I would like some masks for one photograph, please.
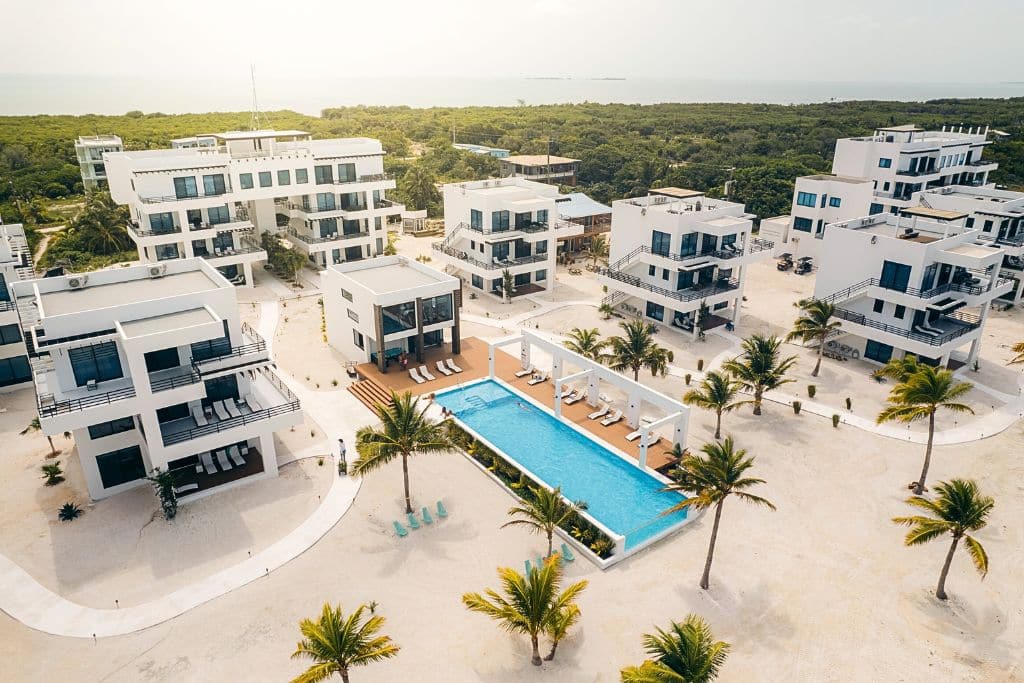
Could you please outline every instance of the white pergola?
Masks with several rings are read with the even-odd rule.
[[[623,391],[627,397],[627,405],[621,408],[628,425],[634,429],[640,429],[641,405],[645,402],[662,410],[665,416],[644,426],[640,439],[639,468],[645,470],[650,436],[654,429],[667,425],[673,425],[672,443],[685,447],[690,410],[687,406],[614,371],[597,362],[569,350],[559,343],[550,341],[526,329],[519,334],[489,343],[489,377],[495,379],[495,360],[498,349],[515,344],[520,344],[520,359],[523,370],[531,366],[531,350],[536,347],[550,354],[552,359],[551,378],[554,383],[554,413],[561,419],[563,383],[582,380],[587,382],[586,402],[593,407],[598,406],[600,393],[599,382],[604,381]],[[563,375],[567,364],[583,369],[568,375]]]

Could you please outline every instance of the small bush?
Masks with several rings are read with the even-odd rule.
[[[323,457],[319,457],[318,460],[318,466],[320,466],[322,467],[324,463],[324,459]]]
[[[691,381],[692,378],[690,373],[688,373],[684,375],[684,381],[687,386],[690,385]]]
[[[699,358],[697,362],[697,370],[699,371],[703,371],[704,364],[704,360],[703,358]]]
[[[332,379],[331,382],[332,386],[338,386],[338,380],[336,379]]]
[[[58,519],[61,521],[72,521],[82,515],[82,509],[77,505],[68,501],[58,510]]]
[[[813,399],[816,393],[816,385],[807,385],[807,389],[808,397]]]
[[[794,400],[793,402],[792,400],[792,405],[795,415],[799,415],[800,412],[802,407],[802,403],[798,400]]]
[[[852,400],[850,397],[846,397],[845,402],[845,403],[847,410],[852,410]]]
[[[45,479],[45,486],[54,486],[66,480],[63,476],[63,471],[59,463],[52,463],[41,466],[41,471]]]
[[[836,414],[832,414],[832,424],[834,428],[837,428],[840,422],[840,415]]]

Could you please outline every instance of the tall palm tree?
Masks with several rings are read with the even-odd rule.
[[[596,235],[592,237],[587,253],[592,262],[596,266],[598,261],[608,257],[609,251],[609,244],[607,238],[601,235]]]
[[[834,319],[835,307],[832,303],[818,299],[806,299],[798,303],[802,313],[795,322],[793,329],[786,335],[786,341],[799,339],[805,344],[809,342],[817,342],[818,346],[816,363],[811,375],[817,378],[820,368],[826,339],[841,327],[841,323]]]
[[[919,495],[923,493],[933,447],[936,413],[941,408],[957,413],[975,413],[969,406],[957,401],[972,389],[972,384],[955,380],[951,371],[921,364],[917,370],[903,381],[893,387],[887,399],[889,405],[880,412],[876,419],[877,424],[894,421],[909,423],[922,419],[928,419],[928,435],[924,463],[920,477],[914,488],[914,493]]]
[[[354,466],[354,473],[361,475],[376,470],[400,456],[402,461],[406,513],[413,512],[410,494],[408,466],[408,457],[417,453],[438,453],[450,450],[452,445],[446,431],[437,423],[426,417],[426,407],[421,410],[409,391],[399,395],[393,392],[389,405],[376,405],[376,412],[382,423],[380,429],[369,426],[359,429],[356,436],[356,449],[359,457]]]
[[[553,536],[556,529],[574,517],[577,512],[588,509],[585,501],[567,502],[563,499],[560,486],[552,490],[543,487],[530,488],[532,499],[525,501],[523,505],[510,508],[508,514],[517,518],[502,525],[502,528],[519,525],[528,527],[531,532],[546,534],[548,546],[547,556],[551,556],[553,549]]]
[[[687,498],[662,514],[666,515],[692,507],[702,510],[715,506],[715,514],[709,546],[700,586],[705,590],[709,588],[709,578],[719,527],[723,504],[727,496],[734,495],[740,500],[764,506],[774,511],[775,506],[765,498],[744,491],[765,481],[761,479],[745,476],[746,472],[753,464],[755,458],[747,456],[745,449],[734,450],[732,438],[727,436],[724,441],[704,444],[701,449],[702,455],[689,455],[683,458],[679,468],[679,479],[667,486],[664,490],[684,492]]]
[[[764,392],[776,389],[784,384],[795,381],[784,377],[796,362],[796,355],[782,359],[780,355],[781,341],[777,336],[766,337],[760,334],[754,334],[742,341],[742,356],[726,361],[722,368],[729,373],[747,390],[753,392],[753,400],[744,403],[753,403],[753,415],[761,415],[761,407]]]
[[[399,184],[400,190],[412,210],[422,210],[427,209],[439,200],[439,195],[435,185],[437,179],[432,171],[424,164],[417,163],[410,166],[401,177]]]
[[[608,320],[613,315],[615,310],[613,306],[609,303],[603,303],[598,307],[598,311],[601,315],[603,320]]]
[[[562,343],[569,350],[579,354],[591,360],[599,361],[602,357],[604,350],[608,343],[607,340],[600,339],[600,334],[597,328],[577,328],[572,329],[568,335],[569,339]]]
[[[328,679],[336,673],[340,675],[344,683],[348,683],[350,668],[382,661],[396,656],[400,649],[387,635],[378,635],[385,621],[382,616],[371,616],[363,622],[363,614],[366,606],[362,605],[346,618],[343,614],[340,606],[334,607],[326,603],[318,620],[304,619],[300,622],[300,630],[303,636],[291,657],[310,659],[317,662],[300,675],[293,679],[291,683],[315,683]]]
[[[975,481],[954,479],[948,482],[941,482],[935,486],[937,497],[931,500],[918,496],[908,499],[906,503],[923,510],[928,514],[894,518],[893,522],[911,528],[904,541],[907,546],[919,545],[949,534],[953,539],[944,561],[936,591],[936,598],[946,600],[945,583],[951,563],[959,542],[963,538],[976,569],[983,578],[988,572],[988,557],[981,543],[968,533],[982,529],[987,525],[986,518],[994,506],[993,498],[979,494]]]
[[[915,373],[922,364],[919,363],[916,355],[912,354],[906,354],[900,358],[892,358],[881,367],[875,370],[871,375],[877,379],[891,379],[897,382],[903,382],[910,376]]]
[[[503,595],[492,589],[487,589],[484,594],[470,593],[462,595],[462,601],[469,610],[487,615],[499,622],[505,630],[511,633],[523,633],[530,637],[532,649],[532,664],[539,666],[542,662],[539,651],[539,636],[549,629],[551,623],[559,613],[575,605],[574,600],[587,586],[587,580],[578,581],[561,591],[561,580],[560,557],[551,557],[540,567],[532,567],[526,576],[510,568],[499,568],[498,573],[502,586]]]
[[[653,658],[645,661],[639,666],[628,667],[621,672],[622,683],[709,683],[717,678],[720,669],[728,655],[730,647],[728,643],[716,640],[707,621],[694,614],[688,614],[683,623],[672,622],[668,630],[657,629],[656,634],[645,634],[643,640],[646,652]]]
[[[703,409],[714,411],[716,415],[716,427],[714,436],[716,440],[721,438],[721,422],[723,413],[730,412],[742,405],[743,401],[735,401],[741,388],[740,384],[725,373],[716,371],[709,371],[698,387],[687,392],[683,397],[683,401],[688,405],[694,405]]]
[[[19,434],[24,435],[31,431],[41,431],[41,424],[38,416],[31,420],[30,424]],[[45,435],[50,446],[51,456],[55,456],[59,453],[55,448],[52,437],[51,435]]]
[[[547,634],[551,640],[551,648],[548,654],[543,659],[549,661],[554,659],[558,644],[564,639],[572,628],[578,621],[581,615],[579,607],[575,604],[571,604],[560,610],[553,612],[546,631]]]
[[[1009,361],[1010,364],[1019,364],[1024,363],[1024,341],[1014,344],[1010,349],[1016,354],[1014,358]]]
[[[617,371],[632,370],[634,381],[638,381],[640,369],[646,367],[655,376],[667,374],[668,365],[674,360],[673,352],[656,344],[653,338],[656,327],[639,319],[619,323],[619,327],[625,332],[624,336],[613,336],[608,341],[609,348],[608,361],[609,367]]]

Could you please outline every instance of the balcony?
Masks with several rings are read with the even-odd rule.
[[[82,388],[71,393],[68,397],[57,399],[54,394],[46,393],[38,395],[38,412],[41,419],[53,418],[58,416],[71,414],[97,407],[106,406],[119,401],[134,398],[136,394],[134,387],[128,379],[128,386],[104,392]]]
[[[480,234],[495,236],[503,236],[508,234],[508,239],[514,239],[517,233],[525,233],[530,234],[548,231],[550,227],[548,223],[542,222],[532,222],[520,226],[497,230],[490,228],[484,228],[483,226],[475,227],[470,224],[460,222],[456,229],[467,229]]]
[[[378,199],[373,202],[373,209],[395,209],[397,212],[405,209],[405,205],[386,199]]]
[[[137,239],[166,236],[167,235],[179,235],[182,231],[181,227],[176,225],[169,229],[162,229],[158,231],[142,229],[140,225],[134,221],[128,223],[127,228],[130,234]]]
[[[598,270],[598,274],[617,282],[680,302],[690,302],[733,291],[739,288],[739,281],[733,278],[727,279],[720,279],[714,283],[678,290],[671,290],[647,282],[641,278],[610,267],[603,267]]]
[[[707,263],[709,259],[729,260],[752,254],[771,250],[774,246],[773,241],[757,238],[749,238],[749,249],[745,246],[724,249],[708,250],[691,255],[680,255],[667,252],[655,251],[646,245],[641,245],[628,254],[609,266],[609,268],[620,269],[641,254],[648,254],[683,264],[683,270],[688,265],[693,265],[699,263]]]
[[[201,379],[198,373],[188,367],[178,367],[149,373],[150,386],[153,393],[161,392],[192,385],[197,384]]]
[[[230,348],[224,354],[207,358],[198,359],[192,358],[191,363],[193,373],[199,376],[205,377],[215,373],[234,371],[270,361],[265,341],[249,324],[242,323],[242,339],[244,343]]]
[[[219,232],[248,231],[254,230],[254,226],[250,220],[239,217],[228,221],[217,223],[202,222],[189,224],[188,231],[193,233],[211,230]]]
[[[832,303],[850,299],[871,287],[875,287],[895,293],[922,299],[930,299],[953,291],[971,296],[979,296],[995,289],[999,289],[1011,284],[1013,280],[998,277],[994,285],[983,281],[978,283],[979,278],[969,277],[953,281],[924,290],[912,287],[900,288],[892,287],[887,281],[884,285],[879,278],[868,278],[824,298],[824,301]]]
[[[942,346],[980,328],[980,320],[978,316],[962,312],[940,316],[935,321],[928,323],[929,327],[935,328],[940,331],[932,335],[918,329],[906,329],[894,326],[868,317],[862,314],[841,308],[836,308],[834,314],[838,319],[869,328],[872,330],[897,336],[931,346]]]
[[[476,268],[487,270],[501,270],[514,268],[518,266],[548,261],[548,254],[538,254],[497,261],[488,262],[477,258],[462,250],[444,246],[439,242],[432,245],[433,249]]]
[[[194,195],[180,196],[176,194],[170,195],[139,195],[139,201],[145,204],[151,204],[171,202],[217,197],[223,196],[232,192],[231,186],[227,186],[221,190],[198,193]]]
[[[929,170],[920,170],[898,169],[896,172],[896,176],[911,177],[919,177],[939,174],[942,169],[936,167]]]
[[[371,233],[368,231],[362,231],[351,233],[334,233],[325,237],[319,237],[303,234],[292,228],[288,228],[287,234],[307,244],[317,244],[370,237]]]
[[[259,258],[266,258],[266,252],[254,240],[243,238],[240,245],[228,249],[216,248],[214,253],[197,254],[206,260],[215,261],[224,258],[233,257],[250,254],[258,254],[262,252],[263,256],[252,260],[259,260]]]

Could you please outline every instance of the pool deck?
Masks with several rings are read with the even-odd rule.
[[[373,363],[360,364],[356,369],[360,376],[371,379],[397,392],[411,391],[415,394],[427,395],[437,390],[488,377],[488,343],[471,336],[462,340],[462,353],[455,356],[443,349],[432,349],[425,353],[425,364],[436,379],[419,385],[394,364],[388,373],[381,373]],[[624,420],[607,427],[601,425],[599,420],[589,420],[586,416],[596,409],[584,400],[571,405],[562,405],[562,416],[632,458],[639,459],[639,440],[630,443],[625,437],[633,431]],[[496,354],[495,373],[497,377],[550,409],[554,409],[554,385],[550,380],[533,386],[528,385],[529,376],[517,379],[514,373],[522,368],[518,359],[500,349]],[[672,461],[670,454],[671,445],[664,436],[661,441],[649,450],[647,460],[648,468],[655,469]],[[435,369],[435,360],[453,358],[455,363],[463,369],[462,373],[445,376]]]

